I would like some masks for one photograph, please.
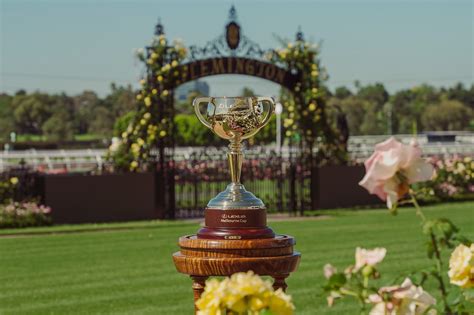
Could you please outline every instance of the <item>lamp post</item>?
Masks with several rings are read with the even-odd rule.
[[[281,116],[283,109],[282,104],[280,103],[276,103],[275,107],[276,121],[276,147],[279,153],[281,154],[282,145],[281,128]]]

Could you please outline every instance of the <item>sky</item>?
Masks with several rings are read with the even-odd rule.
[[[73,95],[90,89],[102,95],[109,93],[111,81],[121,85],[130,84],[137,87],[143,68],[134,56],[134,49],[147,46],[153,35],[155,25],[160,17],[169,39],[181,38],[186,45],[202,45],[223,33],[231,4],[235,5],[243,34],[260,44],[261,48],[276,48],[280,45],[276,37],[293,40],[300,25],[306,39],[321,43],[321,60],[329,75],[328,86],[332,88],[343,85],[353,89],[355,79],[364,84],[383,82],[390,92],[424,83],[440,86],[448,86],[458,82],[473,84],[474,59],[474,1],[451,0],[447,1],[386,0],[370,1],[347,0],[317,1],[236,1],[216,0],[174,1],[64,0],[60,1],[44,0],[29,1],[17,0],[0,0],[0,92],[11,93],[19,89],[36,90],[54,93],[65,92]],[[279,85],[260,79],[238,75],[208,77],[212,95],[238,95],[244,86],[249,86],[259,95],[278,95]]]

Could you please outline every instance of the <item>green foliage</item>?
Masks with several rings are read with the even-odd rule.
[[[94,109],[93,112],[94,117],[90,124],[89,131],[96,134],[103,136],[104,138],[112,136],[112,131],[114,124],[114,116],[110,110],[103,106],[99,106]]]
[[[256,96],[255,93],[251,88],[247,87],[243,87],[241,91],[240,96],[250,97],[252,96]]]
[[[194,114],[191,115],[179,114],[175,116],[175,129],[176,127],[175,140],[177,145],[188,146],[193,146],[220,145],[225,144],[225,141],[215,135],[196,118]]]
[[[136,111],[131,111],[121,116],[115,121],[113,134],[115,135],[113,136],[121,137],[122,133],[126,132],[127,128],[131,125],[136,115]]]
[[[74,131],[73,124],[68,113],[64,110],[59,110],[49,117],[42,126],[42,131],[49,141],[57,141],[72,140],[74,137]]]
[[[423,85],[399,91],[390,96],[381,83],[364,86],[358,84],[356,96],[352,96],[350,91],[344,88],[337,88],[334,97],[330,98],[328,104],[341,107],[346,115],[349,123],[351,135],[384,134],[390,130],[394,133],[413,133],[414,126],[418,132],[437,130],[474,130],[474,85],[466,89],[462,84],[458,84],[453,87],[440,89],[427,85]]]
[[[353,95],[353,94],[348,88],[344,86],[340,86],[335,89],[334,97],[340,99],[344,99],[349,97]]]
[[[0,141],[8,141],[10,132],[14,131],[14,127],[13,112],[11,104],[13,97],[6,94],[0,94]]]
[[[473,116],[472,110],[470,108],[458,101],[451,101],[445,100],[438,104],[427,106],[421,121],[425,130],[441,131],[456,130],[468,130],[470,122]]]
[[[51,108],[55,102],[49,95],[37,92],[29,95],[18,95],[13,98],[12,103],[13,114],[16,130],[19,133],[42,134],[42,127],[44,123],[49,117]]]
[[[13,201],[14,191],[15,193],[16,186],[18,183],[18,179],[15,177],[14,177],[4,180],[0,180],[0,205],[8,203]]]
[[[357,96],[361,99],[369,102],[374,104],[376,110],[380,110],[382,107],[388,100],[389,95],[382,83],[376,83],[376,84],[364,86],[360,86],[357,92]]]

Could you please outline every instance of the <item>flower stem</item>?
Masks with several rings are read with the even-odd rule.
[[[416,210],[416,214],[421,218],[423,224],[426,220],[426,218],[422,211],[412,190],[410,190],[411,201],[414,206]]]
[[[436,261],[435,263],[436,267],[436,273],[434,276],[437,280],[439,284],[439,287],[444,304],[445,308],[445,314],[453,314],[447,302],[447,294],[446,289],[442,275],[442,262],[441,255],[437,240],[435,235],[431,229],[430,234],[430,240],[432,244],[435,257]],[[423,224],[426,222],[426,218],[421,209],[412,190],[410,190],[411,201],[416,209],[416,213],[421,219]]]
[[[436,261],[436,272],[437,270],[435,277],[439,283],[439,287],[441,294],[445,307],[445,313],[448,314],[452,314],[451,310],[447,302],[447,294],[446,289],[442,275],[442,261],[440,252],[437,240],[433,232],[431,230],[430,235],[431,241],[433,246],[433,250],[435,255]]]

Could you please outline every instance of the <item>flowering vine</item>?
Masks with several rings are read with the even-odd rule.
[[[150,159],[151,149],[156,145],[171,146],[174,113],[172,104],[173,100],[173,89],[180,84],[185,74],[179,66],[186,55],[186,49],[180,41],[175,41],[170,45],[164,34],[155,37],[146,51],[140,49],[137,53],[138,59],[145,63],[147,70],[146,76],[140,82],[142,86],[136,97],[137,103],[137,113],[133,121],[122,134],[119,146],[115,144],[111,156],[117,169],[135,171],[146,166]]]
[[[296,73],[300,73],[301,79],[294,87],[291,94],[283,93],[281,101],[288,113],[284,121],[284,126],[286,130],[285,136],[292,138],[299,137],[310,149],[310,154],[312,154],[311,149],[317,148],[317,157],[316,164],[342,164],[346,162],[347,158],[347,154],[345,144],[338,130],[332,127],[328,120],[325,110],[325,93],[321,84],[326,76],[324,70],[320,67],[319,50],[317,45],[311,44],[302,40],[287,43],[285,48],[277,50],[268,56],[271,61],[284,67],[290,71]]]

